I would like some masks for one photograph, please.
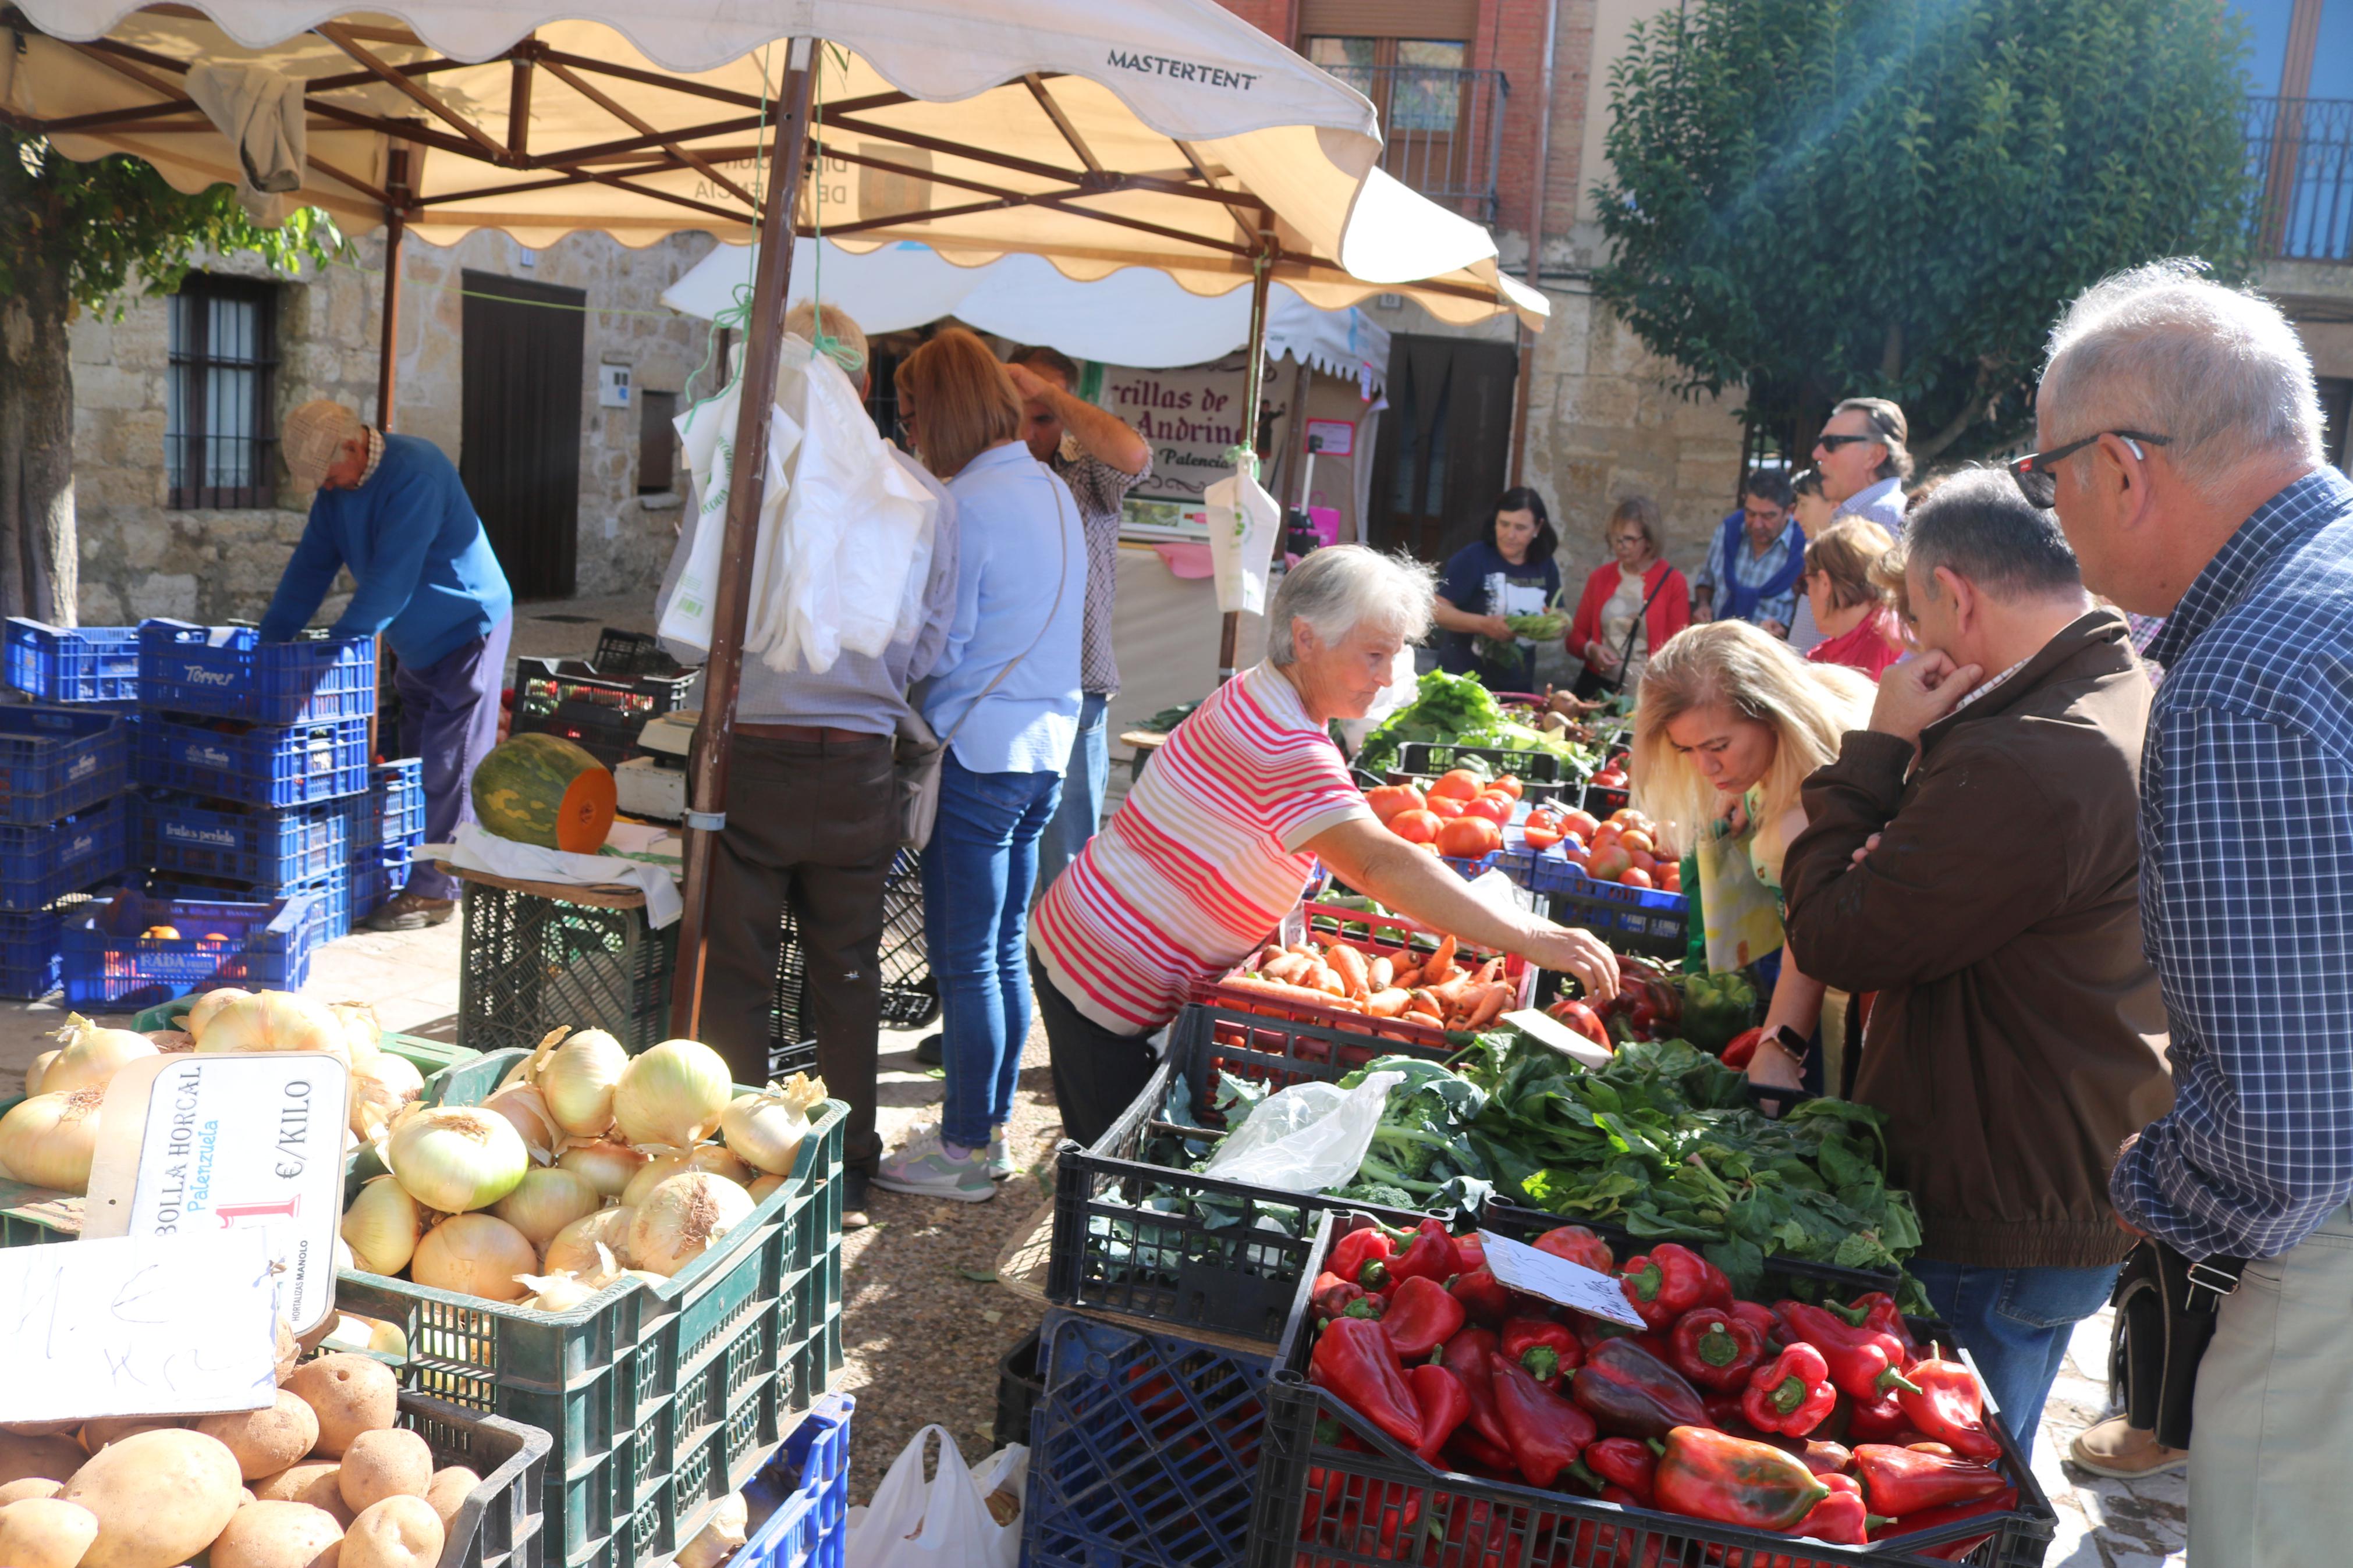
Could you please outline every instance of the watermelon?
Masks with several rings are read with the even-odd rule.
[[[584,748],[562,737],[525,732],[499,744],[477,766],[470,789],[476,817],[489,833],[518,842],[575,853],[596,854],[602,847],[616,815],[617,789],[613,774]]]

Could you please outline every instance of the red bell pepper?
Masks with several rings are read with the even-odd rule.
[[[1465,1325],[1464,1307],[1437,1280],[1423,1274],[1404,1278],[1390,1295],[1388,1307],[1377,1326],[1387,1333],[1401,1361],[1413,1362],[1425,1359]]]
[[[1607,1243],[1589,1228],[1571,1224],[1546,1232],[1530,1244],[1535,1249],[1605,1274],[1614,1272],[1614,1258]]]
[[[1597,1044],[1610,1048],[1611,1041],[1607,1026],[1589,1005],[1577,998],[1562,998],[1545,1010],[1548,1016]]]
[[[1702,1403],[1710,1416],[1709,1424],[1720,1429],[1745,1436],[1761,1436],[1769,1441],[1776,1441],[1772,1435],[1757,1433],[1749,1427],[1742,1414],[1743,1391],[1703,1390],[1701,1394]]]
[[[1388,1280],[1389,1261],[1396,1254],[1391,1233],[1379,1226],[1368,1226],[1344,1235],[1334,1242],[1326,1261],[1326,1271],[1369,1289],[1378,1289]]]
[[[1654,1331],[1664,1331],[1682,1315],[1703,1306],[1729,1307],[1734,1298],[1726,1277],[1699,1254],[1672,1242],[1655,1246],[1650,1253],[1627,1259],[1620,1276],[1621,1290],[1647,1326]]]
[[[1442,1287],[1464,1269],[1446,1223],[1434,1217],[1422,1220],[1404,1249],[1388,1261],[1388,1281],[1381,1288],[1384,1293],[1392,1293],[1406,1279],[1429,1278]]]
[[[1981,1389],[1968,1365],[1936,1358],[1915,1362],[1906,1374],[1919,1386],[1917,1392],[1898,1392],[1898,1404],[1914,1426],[1932,1439],[1944,1443],[1961,1457],[1987,1462],[2000,1455],[2000,1445],[1985,1426]]]
[[[1925,1509],[1874,1528],[1873,1540],[1881,1541],[1925,1532],[1966,1521],[2011,1511],[2019,1500],[2014,1488],[2005,1487],[1998,1492],[1968,1501]],[[1909,1554],[1932,1560],[1958,1561],[1989,1537],[1985,1535],[1968,1535],[1944,1544],[1907,1548]]]
[[[1313,1310],[1319,1318],[1329,1319],[1345,1315],[1377,1320],[1386,1310],[1386,1302],[1380,1298],[1368,1295],[1364,1287],[1327,1271],[1319,1275],[1314,1284],[1311,1300]]]
[[[1441,1350],[1440,1363],[1458,1375],[1471,1401],[1470,1425],[1489,1447],[1508,1450],[1508,1439],[1494,1404],[1487,1358],[1497,1352],[1500,1343],[1494,1332],[1483,1328],[1466,1327],[1448,1341]]]
[[[1835,1492],[1847,1492],[1858,1497],[1862,1495],[1860,1482],[1851,1475],[1841,1472],[1825,1472],[1816,1469],[1815,1472],[1821,1480]],[[1816,1468],[1802,1454],[1799,1458],[1801,1463],[1807,1463],[1810,1470]]]
[[[1727,1310],[1735,1319],[1748,1322],[1758,1331],[1767,1349],[1767,1354],[1778,1353],[1779,1347],[1788,1342],[1790,1337],[1785,1326],[1770,1308],[1754,1301],[1735,1300]]]
[[[1873,1400],[1894,1389],[1907,1389],[1915,1386],[1903,1376],[1904,1351],[1900,1342],[1877,1331],[1850,1324],[1835,1311],[1795,1300],[1781,1300],[1773,1307],[1796,1339],[1820,1349],[1829,1365],[1831,1381],[1841,1391],[1860,1402]]]
[[[1516,1463],[1527,1483],[1542,1488],[1554,1485],[1561,1472],[1576,1462],[1582,1449],[1597,1436],[1595,1424],[1584,1411],[1542,1386],[1517,1363],[1498,1353],[1490,1356],[1491,1383]]]
[[[1852,1452],[1841,1443],[1809,1438],[1799,1458],[1820,1476],[1844,1472],[1852,1463]]]
[[[1883,1445],[1865,1444],[1854,1449],[1854,1467],[1873,1510],[1900,1519],[1930,1508],[1985,1499],[2004,1489],[2010,1485],[1998,1469],[1971,1460]]]
[[[1735,1317],[1723,1310],[1710,1307],[1694,1310],[1678,1320],[1670,1332],[1671,1362],[1684,1376],[1704,1388],[1725,1390],[1745,1386],[1753,1369],[1764,1359],[1765,1337],[1754,1323]]]
[[[1454,1278],[1447,1288],[1461,1304],[1468,1317],[1474,1321],[1490,1324],[1500,1322],[1510,1313],[1513,1293],[1496,1279],[1492,1270],[1482,1263],[1470,1268]]]
[[[1892,1391],[1868,1401],[1841,1400],[1848,1410],[1843,1439],[1852,1445],[1868,1443],[1904,1445],[1897,1441],[1912,1429],[1910,1419],[1901,1407],[1899,1391]]]
[[[1330,1321],[1311,1353],[1311,1381],[1329,1390],[1367,1421],[1409,1448],[1419,1447],[1420,1436],[1419,1415],[1403,1374],[1398,1353],[1381,1325],[1366,1320],[1344,1316]]]
[[[1703,1427],[1679,1426],[1668,1433],[1654,1480],[1654,1499],[1663,1510],[1757,1530],[1785,1531],[1801,1520],[1830,1493],[1828,1489],[1795,1458],[1776,1447]]]
[[[1880,1516],[1871,1514],[1864,1498],[1858,1492],[1834,1489],[1790,1530],[1790,1533],[1836,1545],[1861,1546],[1869,1543],[1868,1530],[1875,1523],[1888,1522]]]
[[[1408,1386],[1416,1402],[1422,1435],[1415,1451],[1424,1461],[1434,1461],[1440,1450],[1471,1415],[1471,1399],[1461,1381],[1444,1366],[1427,1363],[1412,1366],[1407,1373]]]
[[[1501,1353],[1523,1366],[1546,1389],[1556,1389],[1563,1374],[1582,1365],[1585,1358],[1582,1347],[1569,1327],[1548,1319],[1512,1318],[1505,1321],[1501,1331]]]
[[[1763,1028],[1752,1027],[1736,1035],[1725,1046],[1719,1058],[1723,1066],[1732,1070],[1746,1070],[1763,1038]]]
[[[1802,1437],[1818,1428],[1837,1403],[1838,1392],[1829,1381],[1826,1360],[1817,1348],[1802,1342],[1787,1346],[1774,1361],[1758,1366],[1752,1373],[1742,1403],[1742,1417],[1759,1430]]]
[[[1493,1472],[1498,1478],[1516,1482],[1518,1479],[1516,1461],[1508,1448],[1490,1442],[1467,1422],[1456,1430],[1444,1453],[1451,1467],[1480,1472]]]
[[[1713,1426],[1714,1421],[1695,1390],[1666,1363],[1631,1340],[1611,1340],[1593,1349],[1571,1384],[1571,1397],[1602,1426],[1616,1435],[1644,1438],[1662,1437],[1677,1426]]]
[[[1584,1449],[1580,1462],[1599,1484],[1597,1491],[1613,1486],[1631,1494],[1640,1506],[1651,1507],[1658,1456],[1647,1443],[1626,1437],[1610,1437],[1596,1440]]]
[[[1905,1349],[1905,1366],[1907,1371],[1910,1363],[1922,1358],[1924,1350],[1914,1338],[1900,1309],[1893,1297],[1884,1291],[1873,1291],[1858,1297],[1846,1308],[1838,1310],[1852,1322],[1858,1322],[1850,1314],[1859,1310],[1863,1314],[1857,1325],[1887,1334],[1897,1341]]]
[[[1462,1271],[1470,1272],[1487,1266],[1483,1243],[1476,1230],[1454,1236],[1453,1240]]]

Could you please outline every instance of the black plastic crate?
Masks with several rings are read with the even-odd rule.
[[[1080,1314],[1052,1310],[1040,1331],[1044,1394],[1033,1420],[1021,1558],[1028,1568],[1223,1568],[1244,1561],[1260,1475],[1271,1355],[1117,1324]]]
[[[915,850],[900,848],[885,885],[883,930],[878,954],[881,978],[881,1023],[897,1030],[926,1027],[940,1016],[940,1001],[929,967],[923,928],[923,902],[920,856]],[[806,966],[796,918],[788,900],[784,908],[771,1024],[772,1050],[784,1049],[786,1042],[807,1039],[809,1031],[801,1003],[806,990]]]
[[[695,672],[677,662],[661,648],[657,636],[608,627],[601,628],[596,650],[589,662],[599,674],[609,677],[649,675],[662,677],[690,676]]]
[[[436,1468],[462,1464],[482,1479],[449,1521],[439,1564],[448,1568],[538,1568],[545,1560],[543,1480],[552,1438],[543,1430],[413,1392],[399,1394],[397,1424],[424,1436],[431,1449]]]
[[[999,1360],[999,1375],[991,1442],[999,1448],[1014,1444],[1029,1445],[1032,1439],[1032,1415],[1045,1393],[1041,1342],[1042,1331],[1033,1331],[1012,1347]]]
[[[1506,1564],[1544,1564],[1550,1568],[1620,1568],[1635,1563],[1691,1568],[1788,1568],[1919,1563],[1926,1548],[1989,1536],[1959,1561],[1983,1568],[2039,1568],[2055,1532],[2056,1515],[2007,1431],[1989,1418],[2003,1447],[2002,1465],[2020,1494],[2017,1509],[1862,1547],[1842,1547],[1447,1471],[1429,1466],[1307,1378],[1314,1321],[1311,1280],[1303,1281],[1271,1382],[1248,1568],[1369,1568],[1399,1561],[1442,1568],[1503,1568]],[[1330,1238],[1360,1222],[1328,1215],[1319,1226],[1314,1256],[1320,1259]],[[1312,1476],[1320,1505],[1309,1513]]]
[[[616,647],[628,669],[609,669],[602,662],[527,657],[517,660],[512,721],[513,733],[549,732],[574,740],[611,766],[638,752],[637,741],[647,721],[679,709],[698,675],[666,658],[653,666],[644,649]]]
[[[766,1082],[779,1081],[797,1072],[817,1073],[818,1068],[818,1044],[812,1037],[791,1043],[773,1042],[769,1052]]]
[[[1512,751],[1501,748],[1446,742],[1409,742],[1400,743],[1398,763],[1388,771],[1385,782],[1425,785],[1473,756],[1486,763],[1493,775],[1511,773],[1522,781],[1522,799],[1533,803],[1556,802],[1576,792],[1581,781],[1572,776],[1558,758],[1549,752]]]
[[[560,1026],[606,1029],[633,1054],[667,1038],[670,998],[679,927],[651,931],[641,908],[615,909],[566,901],[467,879],[461,891],[459,1044],[482,1052],[511,1047],[534,1048],[548,1030]]]

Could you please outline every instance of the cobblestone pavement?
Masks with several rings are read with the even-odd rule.
[[[2057,1533],[2044,1568],[2184,1568],[2187,1563],[2188,1479],[2179,1472],[2132,1483],[2092,1476],[2063,1460],[2069,1441],[2109,1413],[2106,1374],[2112,1313],[2105,1310],[2076,1327],[2066,1361],[2048,1401],[2033,1456],[2033,1468],[2058,1515]]]

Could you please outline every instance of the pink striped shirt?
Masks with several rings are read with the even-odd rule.
[[[1109,823],[1056,880],[1032,914],[1029,941],[1059,989],[1089,1018],[1117,1034],[1148,1033],[1174,1018],[1198,983],[1230,970],[1269,935],[1302,896],[1314,865],[1303,845],[1337,823],[1373,816],[1329,735],[1308,717],[1293,685],[1271,666],[1261,663],[1218,689],[1170,735]]]

